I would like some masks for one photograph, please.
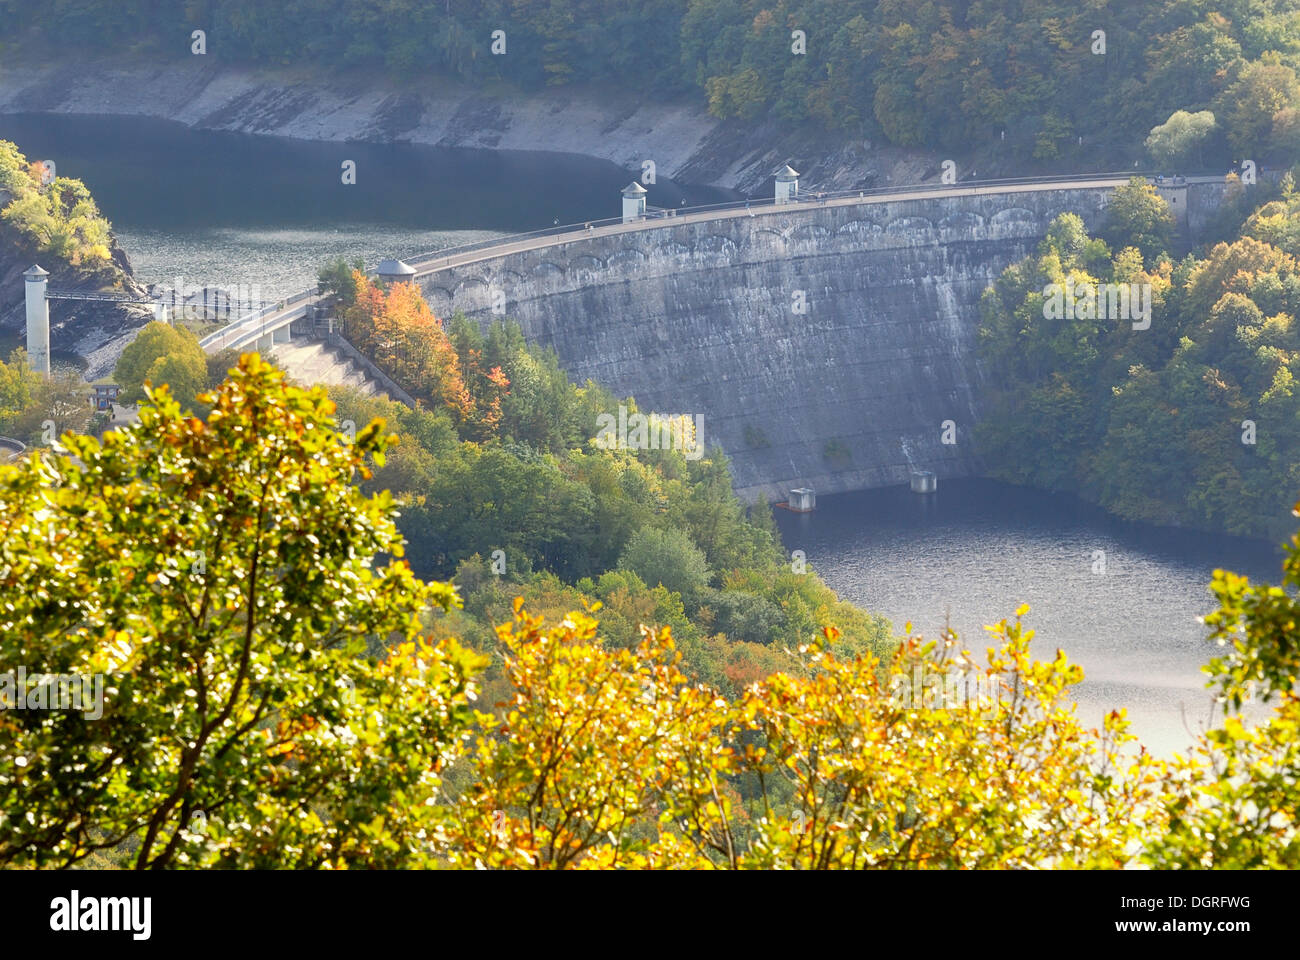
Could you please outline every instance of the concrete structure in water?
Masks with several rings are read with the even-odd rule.
[[[28,363],[31,369],[48,376],[50,372],[50,324],[47,292],[49,272],[34,264],[24,272],[27,346]]]
[[[796,512],[811,512],[816,508],[815,491],[811,488],[802,487],[791,489],[787,503],[789,509]]]
[[[937,491],[937,479],[934,472],[929,470],[912,471],[910,482],[912,492],[922,494],[933,493]]]

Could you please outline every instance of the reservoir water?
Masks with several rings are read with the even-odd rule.
[[[1210,698],[1198,669],[1214,652],[1196,618],[1214,608],[1206,586],[1216,565],[1275,582],[1280,553],[1268,544],[1122,523],[1071,498],[974,480],[941,482],[938,494],[918,496],[903,488],[819,497],[815,514],[777,513],[786,548],[805,550],[813,567],[846,599],[934,637],[946,619],[975,650],[987,646],[983,629],[1027,602],[1039,657],[1050,659],[1058,645],[1085,668],[1087,679],[1078,692],[1081,714],[1091,723],[1113,707],[1126,706],[1144,743],[1163,754],[1186,746],[1209,715]],[[372,266],[383,257],[413,255],[496,235],[615,216],[621,188],[638,173],[590,159],[550,154],[513,155],[453,149],[308,142],[186,129],[183,125],[129,118],[0,116],[0,139],[15,140],[30,159],[53,159],[59,174],[83,179],[95,195],[142,281],[167,285],[258,286],[267,300],[308,288],[322,264],[340,255]],[[719,202],[735,194],[677,185],[660,178],[648,200],[657,206]],[[356,185],[341,183],[343,161],[356,162]],[[1099,551],[1104,554],[1104,572],[1096,572]]]
[[[1032,647],[1038,659],[1051,660],[1058,647],[1085,669],[1085,680],[1076,691],[1081,716],[1092,725],[1111,709],[1125,707],[1142,742],[1162,755],[1186,747],[1211,715],[1212,699],[1199,668],[1219,651],[1196,618],[1216,608],[1207,587],[1216,566],[1271,583],[1279,580],[1281,552],[1265,542],[1122,522],[1073,497],[1049,494],[987,480],[943,480],[935,494],[917,495],[906,486],[817,498],[817,511],[807,514],[774,511],[787,550],[803,549],[810,565],[846,600],[889,617],[900,635],[909,620],[915,632],[933,639],[948,622],[968,648],[981,653],[991,644],[983,627],[1011,617],[1022,602],[1031,608],[1023,623],[1037,632]]]
[[[177,123],[138,118],[25,115],[0,115],[0,139],[15,141],[30,160],[53,160],[58,175],[85,180],[143,282],[169,285],[258,288],[262,299],[275,300],[313,286],[319,266],[339,256],[362,260],[369,268],[385,257],[407,257],[496,236],[621,215],[621,189],[641,174],[604,161],[562,154],[521,154],[457,148],[310,141],[191,129]],[[649,189],[648,203],[668,208],[737,199],[732,191],[678,185],[661,176]],[[355,183],[344,184],[343,164],[355,163]]]

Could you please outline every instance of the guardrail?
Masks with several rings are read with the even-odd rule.
[[[0,462],[9,461],[21,456],[25,452],[27,448],[25,443],[14,438],[0,436],[0,453],[8,450],[8,454],[0,458]]]
[[[1151,179],[1155,174],[1144,171],[1121,171],[1109,173],[1083,174],[1069,177],[1049,176],[960,181],[952,184],[924,183],[806,194],[780,204],[772,197],[668,209],[629,223],[629,227],[660,219],[670,222],[683,216],[693,219],[708,219],[707,214],[746,210],[752,213],[773,212],[799,206],[853,198],[866,200],[877,197],[921,191],[973,191],[977,194],[981,189],[1040,184],[1103,181],[1141,177]],[[477,251],[545,238],[570,235],[577,240],[597,229],[625,224],[622,216],[605,219],[561,225],[459,245],[404,259],[416,269],[416,277],[422,277],[451,265],[450,261]],[[318,291],[309,289],[286,299],[275,302],[254,313],[236,320],[200,340],[200,346],[223,348],[228,340],[242,341],[252,336],[252,329],[239,329],[266,317],[281,314],[292,305],[316,297]],[[266,330],[257,332],[257,339],[265,335]]]
[[[1154,176],[1146,172],[1125,171],[1113,173],[1086,174],[1065,178],[1052,176],[962,181],[953,184],[924,183],[819,193],[811,195],[802,195],[781,205],[772,197],[666,209],[670,216],[649,215],[640,221],[663,219],[670,221],[683,214],[694,216],[705,213],[739,210],[771,209],[838,199],[872,197],[911,192],[918,190],[973,189],[1058,182],[1099,181]],[[417,267],[490,247],[571,233],[580,236],[590,228],[620,225],[624,222],[622,216],[550,227],[447,248],[404,259],[410,264]]]

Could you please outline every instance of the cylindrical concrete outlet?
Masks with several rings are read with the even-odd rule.
[[[36,264],[23,273],[25,280],[26,331],[28,363],[31,369],[48,376],[50,372],[50,331],[48,303],[46,298],[48,273]]]
[[[924,470],[911,472],[911,492],[923,494],[936,492],[937,488],[937,478],[933,471]]]

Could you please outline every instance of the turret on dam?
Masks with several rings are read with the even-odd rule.
[[[486,324],[496,311],[517,320],[528,338],[550,345],[575,381],[596,380],[620,396],[632,395],[642,410],[701,416],[705,443],[721,445],[731,459],[738,493],[783,500],[791,487],[812,486],[819,494],[907,482],[913,470],[931,470],[941,479],[979,471],[972,440],[979,372],[974,355],[980,295],[1006,266],[1033,251],[1058,213],[1074,211],[1095,231],[1118,179],[1066,188],[1027,188],[1014,192],[937,188],[913,199],[809,200],[695,221],[664,223],[517,252],[424,274],[418,280],[437,315],[462,311]]]

